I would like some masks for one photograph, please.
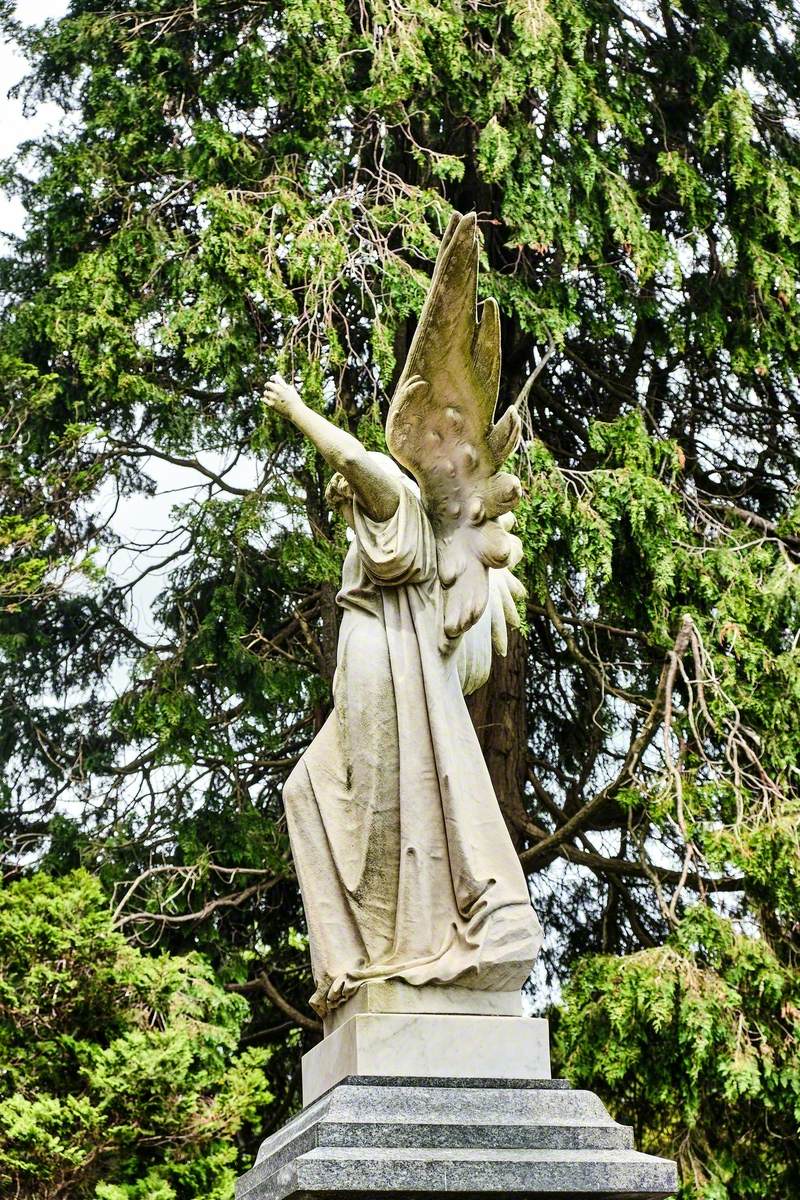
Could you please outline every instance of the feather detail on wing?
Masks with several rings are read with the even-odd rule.
[[[500,377],[500,327],[497,303],[487,299],[477,315],[477,286],[479,244],[475,215],[454,214],[442,240],[430,287],[408,357],[389,410],[386,433],[388,446],[395,459],[415,475],[436,537],[438,570],[444,596],[444,636],[457,639],[484,617],[490,597],[490,578],[508,575],[521,556],[521,544],[504,518],[520,500],[520,484],[515,475],[498,470],[517,445],[521,430],[520,415],[512,406],[495,425],[493,421]]]
[[[488,602],[482,615],[461,637],[456,650],[456,663],[462,690],[466,696],[479,689],[489,678],[493,652],[505,656],[508,646],[508,628],[518,628],[521,623],[515,602],[525,597],[525,589],[518,579],[506,568],[490,570],[488,576]]]

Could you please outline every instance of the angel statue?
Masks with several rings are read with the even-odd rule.
[[[355,438],[307,407],[295,390],[276,374],[266,388],[265,402],[311,439],[335,473],[326,494],[353,530],[337,600],[342,612],[331,715],[290,775],[283,791],[287,823],[307,920],[315,985],[312,1007],[323,1017],[368,981],[453,985],[488,991],[519,991],[541,946],[541,928],[531,905],[527,885],[500,810],[464,698],[487,680],[493,651],[506,654],[508,627],[520,623],[515,602],[525,591],[511,572],[521,556],[521,541],[510,531],[521,488],[517,477],[500,469],[520,438],[520,417],[513,406],[493,425],[501,365],[498,305],[489,298],[477,318],[478,235],[475,215],[453,215],[443,238],[423,311],[388,414],[386,441],[393,458],[365,450]]]

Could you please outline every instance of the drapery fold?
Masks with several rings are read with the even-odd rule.
[[[455,658],[441,649],[441,600],[433,532],[420,501],[409,486],[403,486],[398,510],[388,522],[373,521],[354,504],[355,537],[346,558],[338,601],[343,609],[332,713],[287,782],[284,795],[291,845],[306,912],[316,989],[311,1005],[322,1015],[348,998],[366,981],[396,979],[412,984],[457,984],[489,991],[520,988],[541,945],[541,929],[530,903],[526,881],[503,820],[461,690]]]

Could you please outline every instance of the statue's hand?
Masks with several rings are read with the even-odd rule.
[[[264,397],[265,403],[283,416],[291,420],[301,410],[305,407],[299,394],[294,387],[286,382],[281,375],[276,373],[271,377],[266,386]]]

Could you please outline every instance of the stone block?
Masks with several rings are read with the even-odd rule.
[[[488,1077],[514,1079],[544,1079],[550,1076],[548,1024],[544,1019],[507,1016],[488,1016],[385,1013],[361,1013],[353,1016],[305,1055],[302,1061],[303,1101],[307,1106],[344,1078],[357,1075],[395,1077]]]
[[[368,1013],[438,1014],[512,1016],[521,1017],[523,1013],[521,993],[518,988],[512,991],[498,992],[458,986],[431,985],[413,986],[400,981],[381,981],[364,983],[351,999],[333,1009],[323,1022],[326,1037],[340,1027],[353,1016]]]

